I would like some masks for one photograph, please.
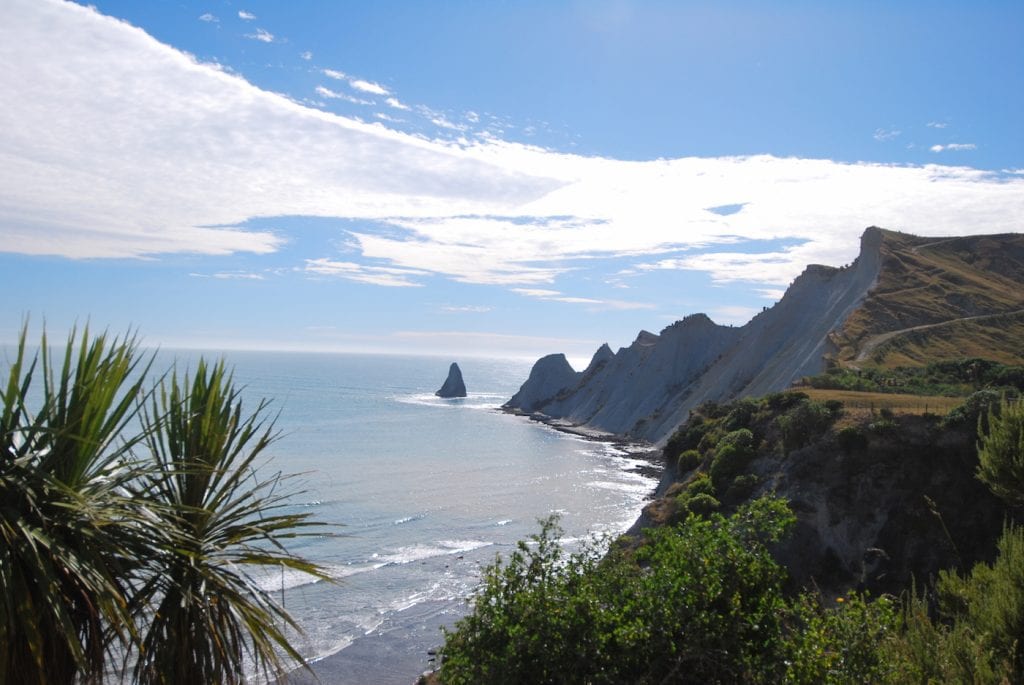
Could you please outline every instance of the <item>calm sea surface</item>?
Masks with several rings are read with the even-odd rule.
[[[327,566],[339,583],[311,582],[307,575],[273,573],[260,580],[268,590],[277,591],[306,634],[295,638],[323,683],[408,684],[429,667],[427,651],[441,643],[440,625],[451,625],[464,613],[483,566],[510,552],[516,541],[538,531],[537,519],[558,511],[569,543],[595,533],[624,531],[635,519],[657,481],[636,471],[640,455],[619,447],[578,439],[524,419],[496,411],[529,375],[528,362],[458,359],[470,395],[466,399],[442,400],[432,394],[444,381],[451,360],[423,357],[231,352],[226,357],[251,409],[261,397],[272,398],[282,436],[271,448],[270,470],[305,474],[294,483],[304,489],[294,505],[336,526],[330,535],[298,541],[293,549]],[[164,370],[176,356],[180,366],[193,366],[199,353],[162,351],[155,367]]]

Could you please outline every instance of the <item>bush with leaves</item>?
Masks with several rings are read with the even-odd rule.
[[[446,634],[440,679],[448,685],[466,683],[777,682],[784,668],[782,571],[768,553],[767,545],[778,540],[795,519],[781,500],[762,497],[728,518],[714,514],[705,519],[691,515],[678,526],[649,530],[647,542],[632,556],[614,548],[603,561],[592,547],[569,557],[557,547],[558,528],[553,520],[545,521],[531,544],[521,543],[506,564],[499,560],[485,570],[482,589],[474,601],[473,611]]]
[[[754,439],[751,430],[743,428],[728,433],[720,439],[716,448],[715,455],[709,470],[710,476],[717,492],[724,493],[735,477],[742,473],[754,455]]]
[[[887,648],[899,630],[899,604],[892,598],[884,596],[872,601],[865,596],[850,592],[844,597],[837,598],[832,606],[827,606],[818,594],[803,594],[792,602],[787,617],[787,668],[783,682],[790,684],[812,685],[891,682],[895,667],[892,650]]]
[[[777,417],[776,422],[782,434],[784,448],[787,452],[803,447],[816,437],[825,432],[836,418],[832,411],[822,403],[805,398],[793,405],[783,414]]]
[[[978,446],[979,465],[977,475],[996,495],[1012,506],[1024,506],[1024,400],[1010,401],[1003,397],[997,411],[993,410],[985,422],[979,417],[978,421],[980,438]]]
[[[678,473],[685,473],[694,469],[701,465],[703,458],[702,454],[697,449],[687,449],[680,454],[677,461],[677,469]]]

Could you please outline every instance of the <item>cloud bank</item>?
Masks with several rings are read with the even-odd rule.
[[[1024,179],[960,166],[902,166],[766,156],[624,161],[554,152],[467,133],[458,143],[442,142],[331,114],[256,88],[243,79],[156,41],[141,30],[78,5],[47,0],[8,0],[0,5],[0,91],[7,94],[0,112],[0,251],[74,258],[136,258],[186,252],[203,254],[268,253],[280,249],[287,236],[244,228],[249,219],[280,216],[335,217],[366,222],[350,234],[356,256],[310,255],[303,267],[308,273],[394,287],[420,286],[428,276],[515,288],[524,296],[590,305],[598,301],[563,294],[558,278],[604,260],[616,260],[625,277],[667,269],[706,270],[715,280],[785,285],[809,262],[843,264],[856,256],[857,237],[869,224],[932,235],[1019,231],[1024,210]],[[389,88],[333,70],[321,72],[398,110],[410,110]],[[791,247],[759,253],[746,248],[745,241],[785,239]],[[321,85],[321,97],[349,97]],[[955,143],[937,147],[936,152],[969,148]],[[893,138],[899,132],[878,130],[878,139]]]

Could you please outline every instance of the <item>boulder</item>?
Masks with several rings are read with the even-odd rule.
[[[450,367],[448,375],[443,385],[434,395],[443,398],[451,398],[466,397],[467,393],[460,368],[457,364],[453,362]]]

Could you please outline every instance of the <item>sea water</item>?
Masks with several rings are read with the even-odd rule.
[[[320,582],[291,570],[266,572],[257,579],[284,604],[303,630],[288,633],[324,684],[366,683],[407,685],[432,665],[427,652],[444,642],[440,626],[450,626],[466,612],[484,566],[514,550],[515,543],[538,531],[538,519],[557,512],[568,545],[596,534],[622,532],[632,524],[657,482],[640,453],[626,447],[584,440],[498,410],[528,376],[529,361],[458,359],[468,391],[466,399],[441,399],[432,394],[445,380],[451,360],[430,357],[248,352],[204,353],[208,359],[226,358],[249,411],[266,397],[281,437],[269,448],[264,473],[302,474],[287,485],[295,491],[291,508],[331,525],[319,535],[291,542],[290,549],[325,566],[337,583]],[[161,372],[176,362],[180,371],[194,367],[200,353],[161,351],[153,368]],[[293,682],[314,682],[307,674],[297,673]]]

